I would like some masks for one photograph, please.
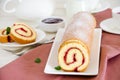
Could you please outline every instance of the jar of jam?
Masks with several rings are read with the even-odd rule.
[[[48,17],[50,18],[46,18],[42,20],[41,19],[41,23],[39,27],[41,27],[39,28],[47,32],[58,32],[56,31],[60,28],[63,28],[65,25],[64,18],[58,17]]]
[[[59,23],[63,21],[63,19],[59,18],[47,18],[41,21],[47,24],[54,24]]]

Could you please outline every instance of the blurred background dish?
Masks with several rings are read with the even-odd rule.
[[[97,13],[97,12],[100,12],[106,10],[107,8],[112,8],[112,9],[115,8],[115,7],[120,6],[120,0],[100,0],[100,4],[98,5],[99,7],[95,9],[95,11],[93,11]],[[53,0],[55,2],[55,9],[53,13],[54,16],[61,16],[65,18],[68,18],[66,17],[66,8],[64,6],[66,2],[66,0]],[[58,4],[58,3],[60,3]],[[110,5],[108,6],[108,5]],[[98,9],[99,8],[99,10]],[[101,7],[100,7],[101,6]]]
[[[105,31],[110,33],[119,34],[120,34],[120,19],[114,18],[109,18],[111,19],[107,19],[105,20],[100,23],[100,27]]]
[[[35,31],[37,32],[37,36],[36,41],[31,43],[25,44],[20,44],[15,42],[7,43],[0,43],[0,48],[1,48],[8,51],[15,51],[24,47],[28,47],[29,46],[34,45],[41,42],[45,37],[46,36],[45,32],[41,31],[43,30],[37,30],[39,31]]]
[[[112,8],[112,9],[118,6],[120,6],[120,0],[103,0],[103,2],[106,1],[110,4],[110,8]]]
[[[112,11],[112,16],[117,18],[120,19],[120,6],[113,8]]]
[[[64,18],[56,16],[52,16],[41,20],[39,26],[37,27],[45,31],[46,32],[53,32],[51,33],[56,32],[57,32],[59,28],[64,28],[65,24],[65,22]]]
[[[15,15],[17,17],[24,20],[30,20],[31,21],[36,20],[40,20],[42,18],[50,16],[53,14],[54,6],[54,5],[53,1],[49,0],[34,0],[36,1],[33,0],[2,0],[1,9],[4,13]],[[16,2],[17,1],[17,5],[14,6],[14,4],[12,3]],[[8,10],[8,8],[10,4],[12,7],[11,9],[11,6]]]
[[[100,1],[100,2],[95,9],[90,12],[95,13],[103,11],[109,8],[110,7],[110,3],[106,1]]]
[[[81,11],[85,11],[90,12],[94,10],[100,2],[100,0],[66,0],[65,5],[66,12],[67,20],[68,22],[70,18],[75,14]]]
[[[11,26],[15,23],[23,23],[27,24],[33,28],[35,28],[39,25],[39,21],[33,21],[23,20],[13,16],[4,16],[0,15],[0,28],[4,28],[10,26]]]

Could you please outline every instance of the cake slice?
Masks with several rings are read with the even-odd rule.
[[[13,25],[11,29],[10,35],[14,41],[20,43],[21,44],[25,44],[33,42],[37,39],[36,38],[37,35],[34,29],[31,27],[25,24],[21,23],[17,23]]]
[[[5,28],[7,29],[0,29],[0,42],[2,43],[13,42],[14,40],[10,37],[9,32],[10,34],[10,27]]]

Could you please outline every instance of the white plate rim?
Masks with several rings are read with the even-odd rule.
[[[102,2],[98,3],[100,4],[97,4],[101,6],[100,10],[98,7],[92,11],[90,12],[95,13],[100,12],[105,10],[109,8],[110,6],[110,4],[106,1]],[[99,10],[96,10],[97,9]]]
[[[112,10],[112,13],[115,13],[120,12],[120,6],[116,6],[118,7],[114,7]]]
[[[24,47],[32,45],[38,43],[44,39],[46,35],[45,32],[39,29],[40,30],[35,30],[37,34],[37,36],[36,41],[31,43],[25,44],[20,44],[15,42],[11,43],[0,43],[0,47],[11,47],[9,48],[14,47]],[[14,44],[14,45],[13,46],[13,44]],[[16,44],[17,44],[17,45],[16,46]]]
[[[119,36],[120,32],[116,32],[113,30],[106,29],[107,26],[109,27],[110,24],[106,25],[106,27],[104,24],[105,22],[116,18],[108,18],[110,19],[103,20],[100,24],[100,29],[101,27],[103,31],[115,34],[118,34]]]
[[[98,44],[98,48],[97,53],[98,53],[96,59],[97,59],[96,62],[97,60],[96,71],[92,73],[80,72],[70,72],[58,71],[54,69],[55,66],[51,68],[55,70],[53,71],[54,70],[48,71],[48,68],[50,70],[49,62],[52,56],[52,52],[54,49],[56,39],[57,41],[58,36],[57,36],[60,31],[65,30],[63,29],[59,29],[57,35],[56,33],[56,37],[52,47],[49,55],[48,58],[44,71],[44,73],[48,74],[52,74],[63,75],[80,75],[93,76],[97,75],[99,70],[99,62],[100,52],[100,48],[101,40],[102,30],[99,28],[95,29],[95,32],[96,30],[99,35],[97,36],[99,37],[98,42],[99,42]],[[95,33],[95,35],[96,35],[96,34]],[[59,37],[60,37],[60,36],[59,35]]]

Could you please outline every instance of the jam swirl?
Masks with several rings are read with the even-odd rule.
[[[21,25],[26,27],[30,32],[30,35],[27,36],[23,34],[18,32],[20,30],[24,32],[25,33],[29,32],[28,31],[21,27],[22,28],[19,28],[15,29],[15,32],[19,35],[25,37],[30,37],[34,34],[33,33],[30,28],[29,29],[26,25],[22,24],[18,24],[16,25]],[[15,27],[15,24],[14,25]]]
[[[78,53],[74,53],[73,57],[71,58],[73,59],[71,63],[70,61],[68,64],[67,59],[67,55],[68,55],[70,50],[75,49],[79,50],[82,54],[83,59],[82,60],[82,64],[79,66],[83,65],[85,61],[84,56],[82,52],[79,48],[73,47],[69,48],[65,53],[64,57],[64,61],[66,65],[75,64],[73,63],[77,62],[76,56],[78,56],[76,54]],[[77,67],[75,67],[74,71],[77,72],[77,68],[80,66]]]

